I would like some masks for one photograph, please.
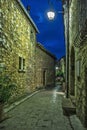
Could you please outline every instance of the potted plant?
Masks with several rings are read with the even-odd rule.
[[[2,75],[0,75],[0,120],[1,122],[4,118],[4,112],[3,111],[4,105],[7,101],[8,103],[8,101],[12,94],[12,90],[13,90],[15,85],[10,84],[10,80],[9,76],[4,75],[6,76]]]

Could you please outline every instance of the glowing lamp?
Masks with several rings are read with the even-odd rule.
[[[47,15],[49,19],[49,20],[53,20],[55,16],[55,12],[51,11],[49,11],[48,13],[47,11]]]

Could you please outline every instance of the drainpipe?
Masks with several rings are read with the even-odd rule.
[[[66,68],[67,72],[66,77],[66,98],[69,98],[69,0],[67,0],[67,14],[68,18],[67,23],[67,39],[66,52],[67,52],[66,57]]]

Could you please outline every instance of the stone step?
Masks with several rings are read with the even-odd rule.
[[[72,102],[75,107],[76,105],[76,100],[75,96],[71,96],[70,94],[71,103]]]
[[[69,115],[76,114],[76,108],[71,101],[71,99],[69,98],[63,98],[62,101],[62,106],[64,115],[71,116]]]

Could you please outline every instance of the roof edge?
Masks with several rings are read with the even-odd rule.
[[[44,47],[41,43],[37,42],[39,43],[36,43],[36,46],[43,50],[45,52],[49,55],[55,59],[56,59],[55,55],[54,55],[50,52],[44,48]]]
[[[26,10],[24,6],[20,0],[16,0],[19,4],[26,15],[32,24],[35,29],[38,34],[39,32],[39,31],[33,20]]]

